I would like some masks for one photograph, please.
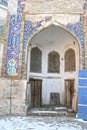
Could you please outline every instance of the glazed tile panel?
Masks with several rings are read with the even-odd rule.
[[[26,54],[25,50],[26,52],[26,45],[28,41],[33,35],[34,34],[35,34],[42,25],[42,23],[44,20],[42,20],[38,22],[37,21],[35,26],[33,26],[32,21],[25,20],[27,21],[25,21],[24,30],[24,37],[23,46],[23,50],[22,63],[22,74],[24,71],[25,57],[25,52]],[[46,22],[47,21],[45,21],[45,22]]]
[[[19,15],[15,16],[17,15],[12,15],[10,18],[10,24],[9,35],[8,42],[7,57],[7,73],[8,75],[17,74],[18,68],[18,62],[19,50],[20,36],[21,21],[21,16]]]
[[[74,24],[68,24],[67,27],[69,30],[73,32],[78,39],[81,45],[82,49],[82,66],[84,70],[85,65],[84,52],[84,37],[83,30],[82,21],[82,17],[80,17],[80,21]]]
[[[19,53],[20,39],[20,31],[21,27],[22,17],[21,15],[24,8],[24,5],[21,4],[22,0],[18,0],[18,4],[17,15],[11,15],[10,18],[9,33],[8,40],[7,55],[6,71],[6,74],[9,75],[17,75],[18,73],[18,63]]]
[[[8,0],[0,0],[0,4],[5,5],[3,6],[8,6]]]
[[[36,22],[36,23],[33,27],[33,22],[31,21],[26,20],[25,22],[24,29],[24,37],[23,46],[23,50],[22,65],[22,74],[25,70],[24,69],[25,60],[26,46],[27,43],[30,38],[43,26],[42,24],[44,20],[45,22],[46,24],[47,21],[43,19],[43,20],[42,20],[38,22]],[[82,18],[81,16],[79,22],[78,22],[74,24],[72,24],[70,23],[66,25],[66,29],[67,27],[69,31],[70,30],[78,39],[81,44],[82,50],[82,65],[84,69],[85,65],[84,52],[84,38],[83,31],[82,22]]]

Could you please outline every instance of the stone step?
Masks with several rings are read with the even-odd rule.
[[[30,110],[32,111],[28,111],[28,115],[43,116],[60,116],[67,115],[67,111],[38,111]]]
[[[73,113],[72,109],[68,109],[65,107],[55,107],[54,109],[52,108],[33,108],[29,110],[27,114],[29,115],[36,116],[75,116],[75,113]]]

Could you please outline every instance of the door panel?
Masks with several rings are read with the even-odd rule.
[[[42,80],[32,79],[30,79],[31,89],[31,107],[41,107],[41,97],[42,95],[41,96],[42,92],[41,94],[42,88]]]
[[[65,80],[65,105],[72,106],[73,97],[74,93],[74,80]]]

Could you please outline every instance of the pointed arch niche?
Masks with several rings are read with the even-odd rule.
[[[58,52],[53,51],[49,53],[48,56],[48,73],[59,73],[60,71],[60,54],[59,56]]]
[[[30,63],[30,72],[41,73],[41,70],[42,66],[41,68],[42,64],[42,54],[41,50],[37,47],[35,47],[31,49]]]
[[[78,39],[77,38],[73,33],[63,26],[64,27],[57,25],[59,26],[52,24],[49,25],[43,29],[39,30],[38,29],[38,33],[37,31],[34,35],[33,34],[28,42],[28,44],[26,44],[25,58],[28,58],[28,50],[29,46],[35,46],[33,45],[37,46],[38,48],[38,46],[40,43],[38,42],[42,42],[41,41],[42,37],[44,38],[45,36],[43,36],[42,36],[44,33],[48,36],[46,36],[47,37],[49,38],[45,40],[48,41],[46,40],[51,39],[51,43],[52,41],[53,36],[55,40],[55,37],[61,38],[58,36],[56,35],[60,35],[55,33],[52,34],[52,31],[50,37],[47,35],[50,35],[46,33],[46,30],[50,30],[50,29],[54,31],[55,31],[55,29],[61,32],[59,33],[61,34],[62,31],[63,32],[69,35],[66,36],[66,39],[68,37],[72,37],[73,41],[72,43],[74,46],[74,44],[78,46],[78,51],[79,55],[78,53],[79,57],[79,68],[77,69],[81,69],[82,67],[82,51],[81,44],[80,44]],[[25,59],[25,63],[26,62],[24,66],[24,75],[26,75],[24,77],[28,76],[27,75],[27,69],[26,70],[25,68],[27,68],[27,64],[28,59]],[[38,43],[39,44],[37,45],[35,45],[36,43],[32,42],[36,39],[38,39],[37,37],[40,37],[41,36],[41,37],[40,41],[39,40],[37,41]],[[43,43],[45,45],[48,43]],[[53,48],[52,51],[54,51]],[[56,52],[58,52],[57,49]],[[63,40],[63,37],[62,38]],[[54,48],[54,45],[53,46]],[[63,50],[64,52],[64,49]],[[61,59],[61,56],[60,57]]]
[[[42,105],[50,105],[51,101],[51,96],[52,92],[55,96],[55,93],[59,94],[59,100],[58,102],[62,105],[66,105],[65,102],[65,93],[67,97],[66,91],[68,91],[69,90],[65,89],[65,82],[67,86],[67,79],[68,79],[71,81],[69,82],[74,81],[73,85],[74,83],[73,89],[76,90],[78,89],[77,80],[77,73],[81,65],[81,55],[82,55],[81,51],[81,46],[77,38],[69,31],[65,28],[58,26],[52,24],[52,25],[49,26],[40,31],[33,36],[26,47],[26,64],[24,65],[27,65],[27,76],[28,82],[30,79],[41,80],[41,97]],[[72,53],[72,60],[74,60],[73,69],[72,68],[71,70],[72,66],[68,67],[69,71],[68,73],[64,71],[65,60],[66,58],[66,62],[71,56]],[[67,99],[66,97],[66,102],[68,102],[68,97]],[[74,105],[75,104],[70,104],[73,105],[72,107],[74,107]],[[71,101],[74,102],[77,100],[75,98],[75,101]],[[70,100],[73,100],[73,98],[71,97],[72,99]],[[72,70],[72,74],[71,72]]]
[[[72,48],[69,48],[65,53],[64,60],[65,58],[65,72],[77,71],[76,70],[76,65],[75,52]]]

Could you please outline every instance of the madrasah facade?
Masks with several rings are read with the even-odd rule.
[[[32,108],[36,108],[46,106],[66,106],[73,109],[73,111],[77,113],[81,116],[82,110],[85,111],[87,106],[87,83],[86,79],[87,75],[87,20],[86,12],[87,8],[87,0],[75,0],[73,3],[73,0],[39,0],[0,0],[0,114],[26,114],[27,111]]]

